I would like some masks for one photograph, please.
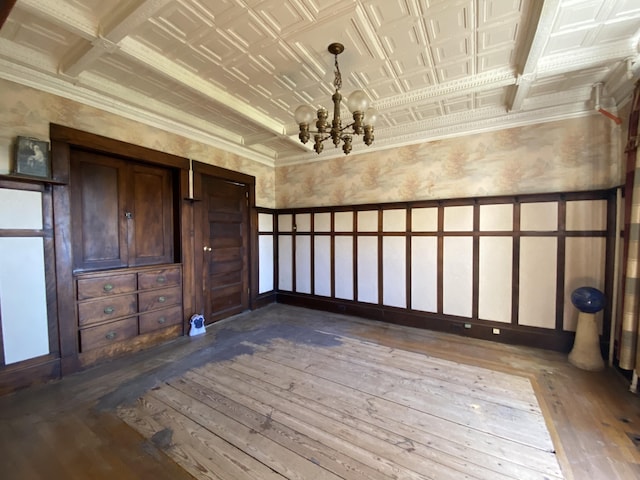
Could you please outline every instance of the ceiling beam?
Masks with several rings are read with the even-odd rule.
[[[531,15],[532,21],[529,26],[528,46],[525,46],[526,52],[525,60],[521,70],[518,74],[518,79],[512,93],[511,98],[507,105],[508,112],[518,111],[521,109],[524,101],[528,96],[532,84],[536,78],[538,65],[548,41],[556,19],[561,9],[561,0],[547,0],[544,2],[532,2],[532,10]]]
[[[145,0],[136,8],[119,21],[114,22],[112,30],[106,31],[101,31],[106,28],[100,24],[98,36],[91,42],[89,47],[77,52],[77,53],[66,59],[60,67],[60,73],[72,77],[76,77],[82,72],[86,70],[96,61],[106,54],[111,54],[116,52],[118,48],[118,43],[133,32],[137,27],[146,21],[159,10],[169,3],[170,0]]]

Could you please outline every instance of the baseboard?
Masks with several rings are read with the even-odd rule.
[[[50,355],[43,356],[2,367],[0,370],[0,396],[25,388],[61,378],[61,363],[59,358],[55,358]]]
[[[264,307],[277,301],[276,293],[272,291],[267,293],[259,295],[255,298],[253,302],[253,309],[258,309]]]
[[[477,320],[390,307],[361,303],[352,301],[340,300],[283,292],[278,292],[276,298],[278,303],[293,305],[318,310],[344,314],[406,326],[450,333],[468,337],[494,341],[502,343],[527,346],[568,353],[572,347],[575,334],[572,332],[560,332],[552,330]],[[500,328],[500,334],[493,334],[493,328]]]

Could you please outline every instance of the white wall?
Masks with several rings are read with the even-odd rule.
[[[10,364],[49,354],[49,344],[43,238],[38,236],[19,236],[20,230],[30,231],[42,229],[42,194],[37,192],[8,189],[0,189],[0,230],[12,230],[11,236],[0,236],[0,310],[2,325],[2,336],[4,351],[4,364]]]

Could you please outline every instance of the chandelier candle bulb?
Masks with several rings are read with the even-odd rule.
[[[336,148],[342,143],[343,152],[348,155],[352,149],[352,134],[363,136],[364,143],[369,146],[374,141],[373,126],[377,117],[377,111],[373,108],[369,108],[369,100],[365,92],[361,90],[355,90],[347,99],[347,107],[353,115],[353,122],[343,127],[340,115],[340,108],[343,97],[340,91],[342,80],[338,62],[338,55],[344,51],[344,46],[339,43],[331,43],[327,50],[335,56],[335,73],[334,84],[335,92],[332,97],[334,108],[330,131],[328,131],[328,111],[321,107],[315,113],[312,107],[304,105],[298,107],[294,113],[294,117],[299,126],[299,138],[303,144],[307,143],[314,133],[314,149],[319,155],[323,150],[323,144],[325,140],[331,139]],[[317,118],[315,131],[310,131],[310,124],[314,117],[314,113]]]

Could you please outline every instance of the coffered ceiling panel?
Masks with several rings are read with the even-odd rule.
[[[640,2],[634,0],[358,0],[19,0],[0,29],[0,77],[113,111],[115,105],[141,121],[233,152],[269,165],[283,165],[342,155],[340,149],[326,148],[320,157],[300,142],[293,112],[301,104],[327,108],[331,116],[335,58],[326,49],[331,42],[344,43],[345,51],[338,56],[345,98],[355,89],[362,89],[379,112],[374,144],[369,147],[354,139],[354,153],[490,130],[581,115],[594,115],[594,86],[600,83],[601,103],[614,114],[629,100],[631,89],[640,72]],[[351,117],[344,101],[340,111],[345,124]]]

